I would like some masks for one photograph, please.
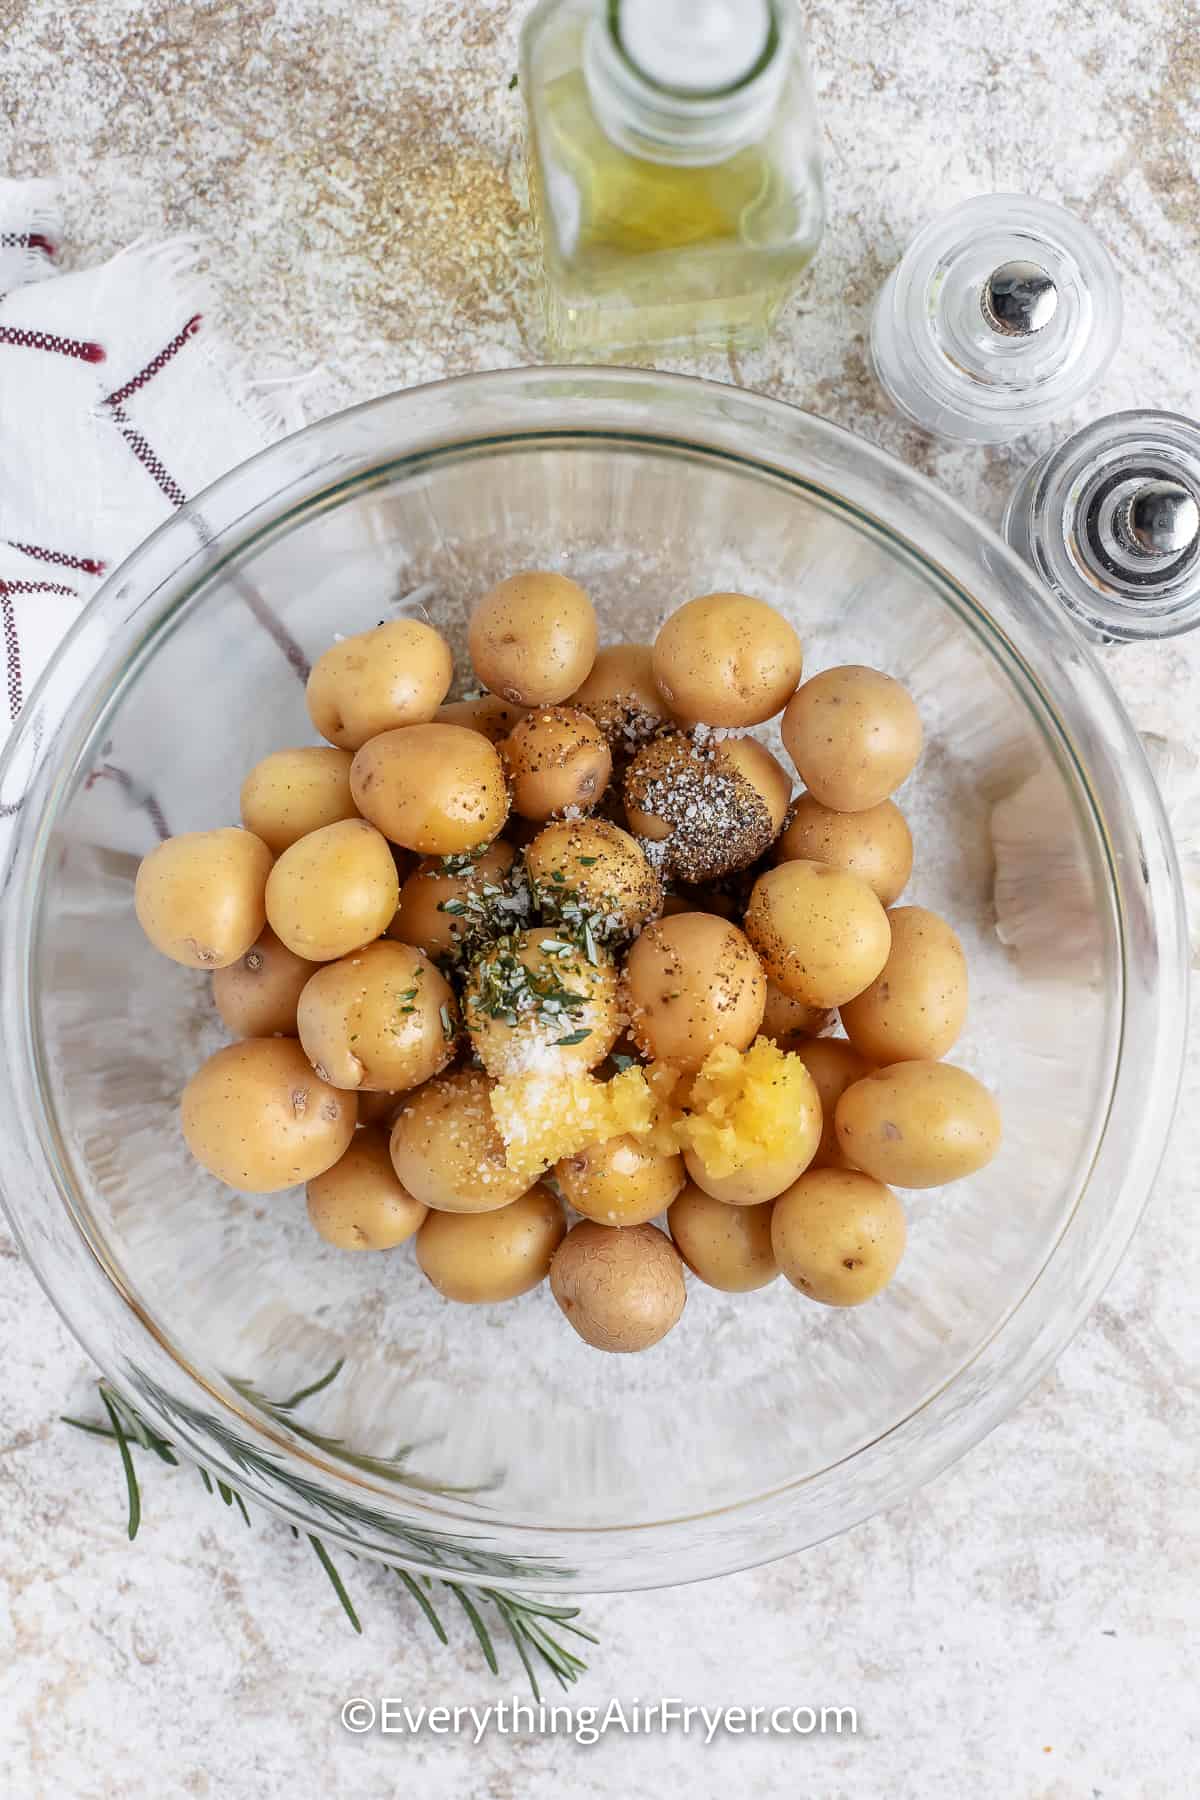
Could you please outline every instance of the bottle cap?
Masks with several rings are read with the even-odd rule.
[[[1011,545],[1029,561],[1090,634],[1111,642],[1172,636],[1200,625],[1200,425],[1181,416],[1148,411],[1132,411],[1111,415],[1084,428],[1027,472],[1009,503],[1003,528]]]
[[[1121,322],[1119,281],[1106,249],[1086,226],[1055,204],[1019,195],[987,195],[969,200],[931,222],[916,236],[881,293],[872,324],[872,350],[879,379],[896,407],[928,431],[963,442],[1004,442],[1069,410],[1097,381],[1117,348]]]

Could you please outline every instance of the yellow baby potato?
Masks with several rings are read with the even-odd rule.
[[[314,971],[313,963],[297,956],[280,941],[270,927],[266,927],[254,945],[236,962],[216,971],[213,976],[213,999],[224,1024],[235,1037],[295,1036],[297,1032],[297,1010],[300,994]]]
[[[666,1210],[685,1183],[684,1159],[679,1155],[658,1153],[628,1133],[585,1147],[555,1164],[555,1175],[567,1201],[577,1212],[603,1225],[623,1227],[645,1223]]]
[[[722,1203],[690,1181],[668,1210],[668,1226],[676,1248],[694,1274],[706,1284],[722,1291],[737,1293],[753,1291],[768,1285],[779,1273],[771,1238],[772,1203],[733,1206]]]
[[[555,573],[534,571],[515,574],[502,581],[476,604],[469,623],[469,649],[473,667],[484,686],[507,701],[530,707],[555,706],[567,700],[589,675],[596,657],[597,631],[595,612],[585,591],[569,578]]]
[[[416,1240],[416,1260],[428,1280],[446,1299],[465,1304],[484,1304],[510,1300],[537,1287],[548,1275],[553,1256],[566,1232],[566,1222],[560,1202],[541,1184],[502,1208],[478,1214],[430,1213]]]
[[[768,980],[766,1000],[760,1035],[778,1041],[783,1048],[790,1049],[799,1047],[797,1040],[804,1040],[816,1036],[832,1022],[833,1014],[830,1009],[810,1005],[791,999],[772,981]]]
[[[526,714],[527,709],[491,693],[486,693],[478,697],[443,703],[434,715],[434,722],[451,724],[478,732],[498,747]]]
[[[501,749],[511,784],[513,810],[526,818],[540,822],[573,810],[579,814],[589,813],[607,789],[612,770],[612,756],[600,728],[586,713],[566,707],[534,708],[519,722]]]
[[[770,847],[786,808],[788,785],[782,770],[762,747],[749,740],[734,740],[736,750],[727,752],[725,743],[700,744],[678,731],[658,736],[639,749],[624,774],[623,797],[629,828],[639,837],[655,847],[656,864],[670,877],[690,884],[704,883],[750,865]]]
[[[401,885],[398,910],[388,928],[388,937],[419,947],[434,959],[453,962],[471,926],[469,910],[463,910],[472,895],[478,896],[485,888],[501,885],[514,864],[516,854],[511,844],[498,839],[476,856],[468,851],[458,858],[425,857]]]
[[[136,877],[134,901],[137,920],[153,947],[177,963],[194,968],[220,969],[238,961],[254,944],[266,921],[264,898],[272,860],[268,847],[251,832],[234,827],[168,837],[142,860]]]
[[[350,790],[351,752],[327,746],[281,749],[260,760],[243,782],[240,799],[242,821],[246,828],[260,837],[276,857],[301,837],[321,827],[358,816]]]
[[[311,719],[322,736],[335,745],[355,752],[372,737],[395,728],[429,721],[445,698],[454,673],[450,647],[436,630],[421,621],[399,618],[337,642],[317,660],[308,679],[306,695]]]
[[[630,1034],[642,1054],[692,1072],[698,1070],[712,1050],[721,1045],[743,1050],[757,1034],[765,1005],[766,983],[761,964],[744,933],[728,921],[706,913],[680,913],[647,926],[634,943],[626,961],[625,982],[630,1018]]]
[[[434,1210],[459,1213],[488,1212],[507,1205],[527,1191],[537,1175],[519,1174],[510,1169],[491,1109],[492,1081],[481,1071],[463,1069],[442,1075],[404,1097],[391,1132],[390,1151],[395,1172],[403,1186],[413,1197]]]
[[[517,1075],[530,1070],[589,1070],[603,1061],[619,1037],[624,1023],[616,964],[607,949],[594,945],[592,958],[549,926],[538,926],[506,938],[481,953],[472,966],[464,992],[464,1015],[474,1051],[490,1075]]]
[[[652,652],[653,676],[672,714],[684,724],[748,728],[778,714],[794,692],[802,672],[802,647],[796,632],[773,607],[759,599],[736,593],[716,593],[689,601],[670,616],[659,631]]]
[[[792,860],[764,873],[755,883],[745,917],[745,928],[769,978],[790,997],[810,1006],[837,1007],[864,990],[883,968],[891,944],[888,917],[872,890],[856,876],[823,863]]]
[[[857,664],[823,671],[802,686],[787,706],[781,727],[784,744],[810,794],[822,804],[837,811],[854,812],[878,806],[909,776],[920,754],[923,734],[918,712],[907,690],[890,676]]]
[[[793,783],[784,768],[765,746],[752,737],[738,736],[719,740],[713,746],[713,754],[718,767],[734,771],[750,784],[766,806],[773,838],[781,831],[787,814]]]
[[[313,962],[330,961],[351,953],[381,935],[395,914],[399,896],[399,880],[390,847],[382,835],[365,820],[355,819],[326,826],[300,839],[278,858],[266,883],[266,916],[276,936],[295,954]]]
[[[671,716],[653,675],[651,646],[629,643],[600,648],[590,674],[569,698],[569,704],[588,713],[601,729],[615,754],[629,754]]]
[[[606,819],[585,819],[549,823],[526,848],[525,863],[531,886],[546,918],[561,918],[564,908],[581,907],[596,918],[602,937],[629,936],[656,916],[662,905],[662,888],[658,877],[635,838]]]
[[[832,1306],[855,1306],[870,1299],[887,1285],[899,1265],[906,1243],[906,1221],[899,1201],[886,1185],[856,1170],[822,1169],[808,1171],[774,1203],[771,1225],[772,1246],[778,1265],[787,1280],[811,1299]]]
[[[550,1283],[554,1297],[570,1326],[591,1346],[612,1353],[635,1353],[659,1343],[678,1321],[687,1299],[681,1258],[665,1233],[649,1223],[615,1230],[585,1218],[568,1231],[551,1264]]]
[[[299,1041],[319,1075],[339,1088],[401,1093],[422,1084],[440,1072],[453,1058],[459,1010],[452,989],[423,951],[384,938],[313,972],[300,997],[297,1018]]]
[[[769,1040],[761,1037],[743,1054],[724,1046],[711,1052],[692,1085],[688,1113],[676,1128],[689,1178],[715,1199],[732,1206],[755,1206],[773,1198],[793,1183],[812,1161],[822,1134],[822,1113],[818,1093],[809,1071],[799,1057],[781,1050]]]
[[[358,811],[392,842],[424,856],[456,854],[492,841],[503,827],[509,807],[504,769],[499,753],[483,734],[460,726],[430,723],[384,732],[363,745],[354,758],[350,783]]]
[[[307,1210],[310,1221],[321,1237],[338,1248],[349,1250],[387,1250],[398,1246],[414,1236],[428,1215],[428,1209],[405,1191],[395,1174],[389,1152],[388,1133],[377,1125],[357,1131],[339,1161],[307,1183]]]
[[[286,1038],[255,1038],[235,1043],[216,1052],[187,1083],[181,1101],[182,1132],[190,1152],[202,1166],[228,1186],[256,1193],[276,1192],[318,1177],[343,1155],[355,1133],[357,1099],[318,1079],[297,1040]]]
[[[968,990],[967,962],[958,936],[944,919],[924,908],[910,906],[890,910],[891,946],[883,969],[871,985],[841,1008],[841,1020],[848,1039],[862,1055],[877,1065],[920,1060],[936,1060],[948,1053],[960,1034],[966,1017]]]
[[[835,1107],[846,1089],[874,1071],[874,1066],[843,1038],[823,1037],[794,1043],[791,1047],[809,1071],[817,1090],[822,1110],[822,1130],[819,1144],[810,1168],[851,1166],[838,1141],[835,1122]]]
[[[805,792],[793,804],[777,847],[778,861],[809,860],[830,864],[854,874],[870,886],[884,907],[890,907],[901,894],[912,872],[913,844],[908,826],[900,810],[889,799],[858,812],[835,812]]]
[[[967,1071],[940,1061],[909,1061],[881,1069],[848,1087],[837,1103],[835,1116],[838,1142],[851,1164],[883,1181],[907,1188],[935,1187],[973,1174],[990,1162],[999,1147],[1002,1131],[998,1109],[988,1090]]]

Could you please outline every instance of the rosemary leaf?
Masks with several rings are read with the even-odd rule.
[[[393,1571],[398,1575],[420,1607],[439,1640],[444,1646],[449,1641],[443,1623],[426,1595],[408,1571],[397,1568]]]
[[[362,1635],[362,1626],[339,1574],[323,1543],[314,1535],[308,1534],[309,1541],[319,1561],[324,1569],[348,1619],[356,1633]]]
[[[499,1667],[493,1644],[477,1608],[469,1598],[465,1590],[456,1583],[447,1581],[446,1585],[458,1600],[471,1623],[489,1669],[494,1674],[499,1674]]]
[[[122,1461],[127,1486],[129,1510],[128,1515],[128,1536],[131,1541],[136,1538],[141,1519],[141,1506],[140,1489],[125,1431],[120,1420],[118,1409],[105,1386],[102,1382],[99,1389],[102,1402],[110,1418]]]

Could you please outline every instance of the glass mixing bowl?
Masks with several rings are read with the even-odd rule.
[[[66,1320],[111,1380],[153,1424],[216,1474],[328,1541],[469,1580],[570,1592],[671,1583],[741,1567],[808,1545],[907,1495],[995,1425],[1045,1372],[1105,1285],[1134,1227],[1162,1152],[1181,1069],[1187,952],[1173,847],[1139,742],[1091,657],[1012,554],[926,481],[834,427],[766,398],[695,380],[633,371],[536,370],[477,376],[394,395],[330,419],[265,452],[184,508],[108,581],[32,698],[0,772],[4,864],[0,1180],[17,1239]],[[242,774],[271,747],[312,741],[301,676],[332,637],[420,607],[460,645],[471,601],[508,571],[537,566],[565,569],[593,594],[606,638],[648,639],[666,612],[695,593],[738,588],[769,598],[799,626],[809,667],[866,660],[909,683],[928,728],[923,762],[902,795],[918,847],[908,898],[947,912],[965,940],[974,984],[969,1029],[956,1056],[996,1089],[1006,1124],[1004,1148],[988,1170],[946,1192],[909,1195],[910,1247],[894,1285],[861,1310],[822,1309],[780,1281],[751,1296],[725,1296],[693,1281],[681,1326],[649,1354],[621,1358],[592,1352],[563,1323],[546,1288],[502,1307],[452,1307],[425,1284],[410,1253],[342,1254],[310,1232],[301,1195],[239,1196],[207,1177],[182,1151],[175,1110],[182,1083],[220,1039],[203,976],[165,962],[142,941],[131,907],[136,862],[161,833],[235,821]],[[319,1393],[287,1404],[337,1366]]]

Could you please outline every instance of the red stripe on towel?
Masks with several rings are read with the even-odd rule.
[[[106,360],[106,352],[100,344],[88,341],[64,338],[46,332],[0,325],[0,344],[45,351],[90,363],[98,363]]]

